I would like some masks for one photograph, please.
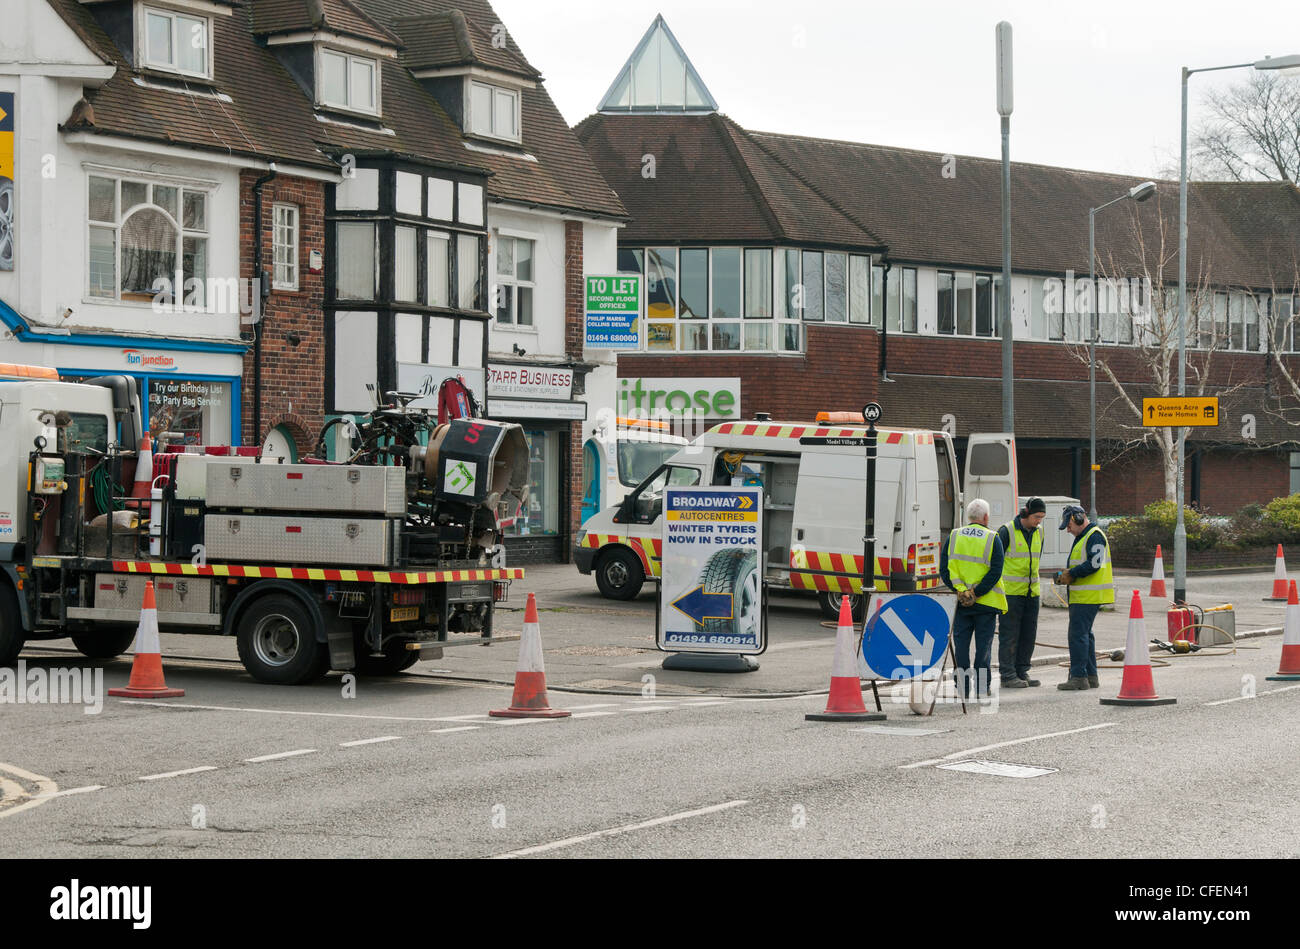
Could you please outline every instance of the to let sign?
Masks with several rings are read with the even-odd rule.
[[[1143,403],[1143,423],[1145,427],[1174,427],[1217,426],[1219,422],[1219,401],[1217,397],[1167,397],[1163,398],[1144,398]]]
[[[587,276],[585,300],[586,325],[585,346],[591,348],[637,349],[638,345],[638,322],[640,314],[640,276],[611,275],[607,276]]]

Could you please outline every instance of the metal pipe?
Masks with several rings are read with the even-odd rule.
[[[1180,164],[1178,299],[1179,313],[1178,351],[1179,363],[1179,397],[1186,395],[1186,332],[1187,310],[1186,283],[1187,276],[1188,192],[1188,79],[1191,72],[1184,66],[1181,72],[1181,141]],[[1174,581],[1174,603],[1183,603],[1186,598],[1186,529],[1183,510],[1185,499],[1185,428],[1179,428],[1177,436],[1177,482]]]
[[[251,188],[254,199],[253,258],[253,271],[256,287],[254,298],[256,309],[254,324],[254,358],[253,377],[254,421],[253,436],[257,444],[261,444],[262,408],[261,381],[262,341],[264,335],[263,316],[263,298],[268,295],[263,272],[263,245],[262,222],[263,216],[262,187],[278,175],[276,162],[271,162],[266,173],[256,180]]]
[[[1095,260],[1095,219],[1096,209],[1090,209],[1089,218],[1090,285],[1093,298],[1089,345],[1090,422],[1090,441],[1089,502],[1090,519],[1094,524],[1097,520],[1096,489],[1096,342],[1099,332],[1099,305],[1097,287]]]
[[[1001,120],[1002,162],[1002,274],[1004,290],[1001,301],[1002,371],[1002,397],[1003,431],[1014,434],[1014,391],[1011,312],[1010,305],[1011,282],[1010,219],[1010,165],[1009,148],[1010,120],[1009,115],[1002,115]]]

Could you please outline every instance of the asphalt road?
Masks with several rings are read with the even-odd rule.
[[[1300,851],[1295,735],[1300,734],[1300,682],[1267,682],[1280,661],[1279,635],[1244,640],[1235,656],[1177,658],[1154,671],[1157,690],[1178,703],[1149,709],[1101,706],[1097,698],[1117,694],[1121,670],[1102,670],[1102,689],[1068,694],[1051,687],[1065,672],[1044,665],[1044,687],[1002,694],[995,705],[968,710],[942,700],[932,717],[914,716],[885,689],[886,724],[808,723],[803,714],[823,708],[825,695],[773,696],[827,687],[833,634],[798,600],[782,606],[774,643],[759,672],[735,677],[658,671],[649,601],[621,605],[593,599],[555,572],[542,620],[553,705],[574,710],[572,719],[514,722],[485,716],[509,704],[510,688],[487,681],[508,676],[515,647],[504,645],[417,666],[414,674],[358,681],[352,698],[337,674],[309,687],[279,688],[255,684],[236,666],[228,640],[165,635],[164,652],[205,658],[168,660],[167,683],[187,690],[183,698],[149,702],[109,698],[98,715],[72,705],[0,705],[0,857],[266,856],[379,857],[809,856],[1180,857],[1296,856]],[[23,655],[31,667],[94,666],[67,654],[34,647]],[[1030,778],[967,771],[972,760],[1042,769]],[[1192,585],[1207,594],[1251,591],[1254,578],[1231,578]],[[1256,599],[1241,610],[1280,623],[1282,611]],[[129,663],[104,663],[107,685],[125,684]],[[1163,635],[1163,613],[1148,607],[1150,637]]]

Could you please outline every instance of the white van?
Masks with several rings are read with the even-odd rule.
[[[616,417],[606,409],[596,416],[594,432],[584,443],[584,491],[581,504],[581,518],[583,523],[601,511],[622,502],[628,492],[639,485],[682,447],[688,444],[687,439],[671,433],[668,420]]]
[[[661,506],[664,486],[759,484],[764,488],[765,576],[771,585],[816,593],[825,616],[837,618],[840,595],[849,593],[858,609],[864,555],[866,453],[862,447],[804,443],[802,439],[864,438],[864,425],[754,421],[719,424],[672,456],[623,500],[587,520],[575,548],[575,561],[582,574],[594,573],[600,593],[612,599],[632,599],[648,578],[659,578],[662,546]],[[922,430],[879,428],[876,507],[876,588],[879,592],[938,588],[940,546],[953,526],[962,524],[964,502],[952,438],[945,433]],[[1018,496],[1013,435],[979,434],[968,437],[965,495],[989,500],[992,524],[1001,524],[1015,515]]]

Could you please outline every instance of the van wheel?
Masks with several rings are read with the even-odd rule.
[[[0,583],[0,666],[10,666],[15,662],[24,644],[24,631],[21,624],[21,615],[15,592],[6,583]]]
[[[758,553],[739,549],[728,549],[717,552],[710,557],[700,577],[700,583],[706,593],[724,593],[732,596],[732,615],[730,619],[705,618],[704,631],[757,638],[761,609],[761,584],[758,569]]]
[[[74,645],[84,656],[94,659],[110,659],[118,656],[130,649],[137,631],[129,626],[119,629],[106,631],[91,631],[73,634],[70,637]]]
[[[309,613],[296,598],[283,594],[268,594],[251,603],[240,617],[237,644],[240,660],[253,678],[265,683],[295,685],[309,683],[321,677],[328,670],[329,654],[326,645],[317,641],[315,625]]]
[[[843,594],[836,592],[818,592],[818,604],[825,619],[835,621],[839,620],[841,597],[847,595],[849,599],[851,614],[855,623],[862,623],[865,614],[863,597],[859,594]]]
[[[643,586],[645,575],[641,563],[630,549],[618,547],[601,556],[595,568],[596,580],[600,593],[607,598],[618,600],[630,600],[636,597]]]

